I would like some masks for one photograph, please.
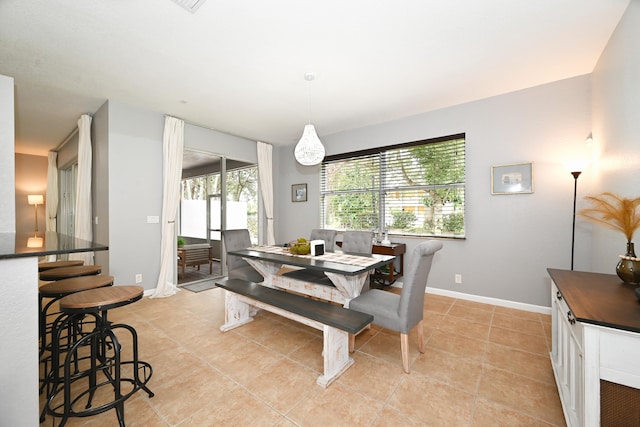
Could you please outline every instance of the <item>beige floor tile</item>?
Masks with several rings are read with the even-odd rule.
[[[293,325],[288,323],[284,323],[268,318],[261,318],[234,330],[239,334],[247,337],[269,348],[282,354],[286,355],[294,351],[303,346],[308,342],[317,336],[311,332],[314,329],[303,325]]]
[[[523,427],[550,427],[554,425],[545,421],[538,419],[517,411],[483,399],[478,399],[476,403],[472,424],[473,427],[492,427],[496,426]]]
[[[479,383],[483,368],[482,362],[462,357],[430,347],[428,347],[424,354],[419,355],[411,367],[412,371],[425,375],[458,388],[468,393],[475,394]]]
[[[366,344],[361,347],[359,351],[387,361],[402,369],[402,355],[400,343],[400,333],[381,331],[369,340]],[[417,336],[413,330],[409,337],[409,363],[411,364],[418,354]]]
[[[317,338],[310,341],[302,347],[291,353],[288,357],[293,360],[315,371],[319,375],[323,373],[324,369],[324,360],[322,355],[323,347],[323,341],[321,338]]]
[[[495,313],[499,313],[522,318],[533,320],[539,320],[546,315],[534,312],[526,311],[513,308],[499,306],[495,306]]]
[[[503,370],[487,366],[481,379],[479,388],[478,397],[507,407],[514,410],[556,425],[561,425],[563,421],[563,414],[556,386],[548,383],[535,380]]]
[[[222,372],[242,384],[245,384],[254,378],[256,374],[282,360],[283,356],[274,351],[263,346],[243,339],[240,344],[235,344],[230,348],[226,348],[225,351],[219,351],[220,355],[212,363]]]
[[[472,338],[484,340],[488,339],[490,327],[489,323],[482,323],[469,320],[454,316],[455,315],[446,315],[439,324],[437,329],[441,330],[441,331],[454,333]]]
[[[488,344],[487,341],[470,338],[463,335],[437,330],[432,335],[426,344],[428,347],[437,349],[479,362],[484,360]]]
[[[150,403],[159,414],[171,424],[177,424],[190,416],[204,406],[204,402],[210,403],[221,399],[231,390],[238,386],[232,381],[213,369],[204,369],[202,370],[193,370],[190,375],[177,376],[166,382],[153,385],[152,391],[156,393],[154,397],[149,399]]]
[[[472,321],[474,322],[490,324],[492,319],[493,314],[493,310],[480,309],[472,307],[468,307],[463,305],[455,304],[448,312],[449,315]]]
[[[490,304],[467,300],[457,299],[454,305],[459,308],[472,309],[482,310],[485,311],[494,312],[496,306]]]
[[[541,355],[548,355],[549,351],[546,336],[528,334],[509,329],[502,328],[493,326],[490,331],[489,341],[494,343],[512,347],[522,350]]]
[[[389,400],[388,406],[402,413],[409,418],[418,420],[430,426],[468,426],[471,420],[475,396],[470,393],[466,393],[456,388],[426,376],[414,373],[407,375],[404,381]]]
[[[488,349],[486,363],[494,367],[506,370],[513,373],[520,374],[529,378],[534,379],[552,384],[555,384],[555,379],[553,373],[549,355],[540,355],[524,351],[511,347],[490,343]]]
[[[424,306],[425,310],[432,311],[439,313],[446,314],[451,308],[455,300],[450,298],[431,294],[425,295]]]
[[[328,389],[317,389],[287,415],[290,420],[301,426],[337,426],[346,425],[355,427],[372,425],[378,414],[382,409],[383,403],[371,399],[338,383],[333,383]]]
[[[405,375],[401,368],[399,370],[397,364],[356,351],[352,356],[355,362],[343,375],[338,378],[338,382],[367,396],[378,401],[385,402],[400,383]]]
[[[318,377],[318,373],[302,366],[299,364],[287,359],[283,359],[263,370],[256,373],[255,377],[247,382],[247,389],[266,403],[281,413],[286,414],[310,393],[317,386],[316,381]]]
[[[535,335],[544,335],[544,330],[543,323],[538,319],[529,319],[510,315],[501,313],[494,313],[492,325],[493,326],[509,329],[528,334]]]
[[[249,393],[244,389],[239,387],[231,391],[220,399],[212,400],[186,419],[184,422],[180,423],[180,427],[225,426],[259,426],[269,427],[274,425],[282,419],[282,415],[278,413],[267,405]]]
[[[409,417],[389,407],[385,407],[380,414],[379,414],[372,427],[396,427],[400,426],[405,427],[424,427],[425,423],[417,419]]]

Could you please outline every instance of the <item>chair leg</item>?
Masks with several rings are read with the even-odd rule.
[[[349,334],[349,353],[353,353],[355,350],[355,334]]]
[[[405,373],[410,374],[409,365],[408,346],[409,348],[408,339],[408,334],[402,334],[401,332],[400,336],[401,340],[401,349],[402,355],[403,369]]]
[[[424,353],[424,339],[423,324],[423,320],[419,321],[417,325],[418,345],[419,351],[420,353]]]

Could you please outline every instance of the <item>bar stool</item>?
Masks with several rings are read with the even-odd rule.
[[[53,281],[83,276],[97,275],[101,273],[101,266],[97,265],[81,265],[79,266],[74,266],[55,268],[43,271],[38,274],[41,281]]]
[[[120,323],[114,324],[108,321],[108,311],[137,301],[142,298],[144,289],[139,286],[113,286],[89,290],[69,295],[59,300],[60,310],[63,314],[54,323],[52,337],[53,342],[52,359],[53,386],[44,407],[41,420],[48,414],[62,419],[59,426],[64,426],[70,417],[85,417],[102,413],[115,408],[119,425],[124,427],[124,402],[141,388],[152,398],[155,394],[146,386],[152,375],[152,368],[150,364],[138,359],[137,331],[129,325]],[[95,329],[78,339],[67,350],[60,346],[61,332],[71,323],[80,317],[89,316],[95,319]],[[122,360],[122,343],[125,339],[131,346],[131,360]],[[78,363],[82,369],[77,369]]]
[[[84,260],[57,260],[59,261],[42,262],[38,264],[38,271],[40,272],[56,268],[76,266],[80,266],[84,264]]]
[[[42,391],[49,373],[48,366],[50,359],[51,346],[47,342],[47,337],[53,322],[47,324],[47,318],[61,313],[49,313],[49,309],[58,301],[62,298],[73,293],[109,286],[113,286],[114,277],[105,275],[98,275],[94,276],[83,276],[60,280],[44,284],[39,289],[39,322],[40,344],[40,363],[44,364],[43,383]],[[45,305],[44,302],[47,299],[51,299]],[[69,330],[69,336],[73,333]],[[48,350],[50,354],[45,354]]]

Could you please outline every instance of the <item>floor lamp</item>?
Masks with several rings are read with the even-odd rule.
[[[573,206],[573,218],[572,231],[571,254],[571,271],[575,270],[574,269],[574,257],[575,235],[576,211],[577,186],[577,181],[582,171],[574,171],[570,173],[574,178],[574,183]]]

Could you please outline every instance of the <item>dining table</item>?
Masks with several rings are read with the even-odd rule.
[[[228,252],[231,255],[239,256],[243,258],[265,278],[262,284],[266,286],[294,291],[305,295],[338,303],[347,308],[350,300],[358,296],[361,292],[371,271],[393,262],[395,257],[390,255],[370,254],[358,254],[338,251],[325,253],[321,255],[301,255],[290,252],[288,247],[273,245],[262,245]],[[317,280],[325,276],[328,280]]]

